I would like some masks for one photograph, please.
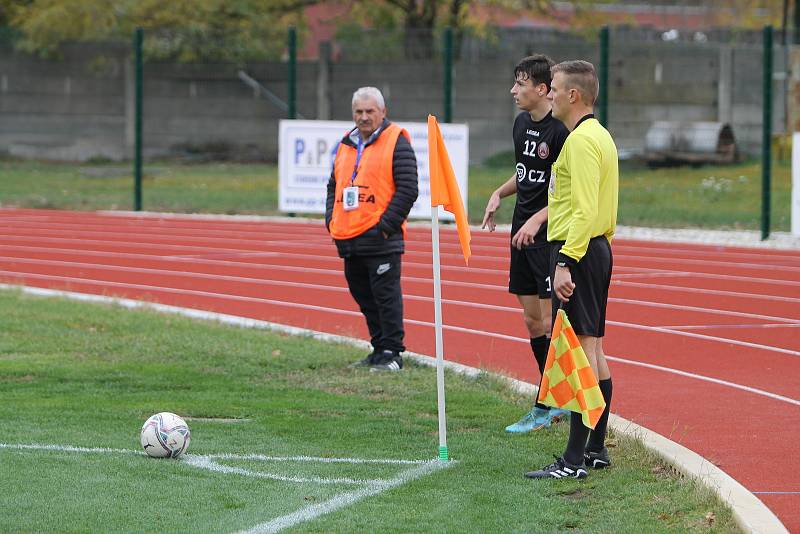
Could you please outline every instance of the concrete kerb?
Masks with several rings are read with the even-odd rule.
[[[615,431],[638,439],[648,448],[663,458],[680,472],[697,480],[714,491],[732,510],[736,521],[745,531],[761,534],[789,534],[787,530],[771,510],[746,488],[705,458],[659,434],[618,416],[612,414],[608,422]],[[256,328],[333,343],[345,344],[367,351],[371,350],[371,345],[363,340],[274,323],[231,315],[134,300],[15,285],[0,284],[0,289],[16,289],[29,294],[48,297],[59,297],[82,301],[106,303],[133,309],[141,308],[247,328]],[[523,394],[534,396],[539,389],[535,385],[493,373],[487,373],[506,382],[515,390]],[[454,372],[474,377],[487,371],[452,362],[444,361],[445,368]],[[423,365],[436,367],[436,359],[430,356],[409,352],[403,354]]]

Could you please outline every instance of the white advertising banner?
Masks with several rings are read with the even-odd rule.
[[[339,141],[354,125],[349,121],[281,120],[280,124],[279,137],[279,211],[293,213],[325,213],[326,187],[331,174],[333,160]],[[408,131],[417,158],[419,182],[419,195],[409,215],[413,218],[431,218],[427,130],[427,123],[396,122]],[[444,140],[463,199],[467,200],[468,168],[468,127],[464,124],[440,124]],[[453,220],[452,214],[440,210],[440,218]]]

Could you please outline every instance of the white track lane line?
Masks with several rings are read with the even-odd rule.
[[[166,224],[171,228],[185,228],[195,231],[207,229],[209,223],[217,223],[215,230],[231,228],[234,233],[243,226],[255,227],[262,237],[271,234],[307,236],[309,231],[322,231],[322,220],[313,218],[291,218],[279,216],[162,213],[154,212],[135,212],[102,210],[90,213],[80,213],[79,218],[68,213],[61,212],[42,215],[29,210],[24,213],[19,210],[5,211],[0,207],[0,218],[19,220],[47,220],[49,228],[63,225],[107,227],[107,219],[113,218],[119,226],[140,228],[145,223],[163,228]],[[748,244],[700,242],[689,244],[698,248],[686,248],[686,243],[679,240],[664,241],[669,248],[653,246],[653,240],[632,235],[619,237],[615,242],[616,247],[646,252],[650,258],[655,254],[667,254],[682,253],[707,256],[711,252],[717,257],[738,257],[750,262],[763,260],[763,251],[772,256],[782,256],[800,261],[800,256],[791,254],[794,250],[769,247],[754,247]],[[473,241],[500,242],[507,250],[510,225],[501,225],[497,233],[488,233],[476,226],[472,226]],[[409,241],[429,243],[429,239],[417,239],[418,234],[427,237],[428,225],[423,221],[411,221]],[[446,226],[441,229],[443,235],[456,236],[455,229]],[[717,249],[721,247],[745,249],[732,251]]]
[[[635,270],[639,272],[623,273],[617,273],[618,269],[615,265],[613,277],[616,281],[617,279],[625,280],[633,278],[659,278],[664,277],[687,278],[701,278],[719,280],[739,281],[749,284],[753,283],[753,276],[745,276],[731,275],[719,273],[709,273],[689,271],[683,271],[663,269],[652,269],[640,267],[633,267],[621,266],[621,270]],[[800,280],[796,281],[779,279],[769,279],[759,278],[757,283],[775,285],[796,287],[800,286]]]
[[[800,323],[796,324],[788,324],[782,323],[780,324],[720,324],[698,325],[658,325],[659,328],[664,328],[674,330],[693,330],[716,329],[769,329],[796,328],[800,327]]]
[[[617,362],[646,368],[656,370],[689,378],[716,384],[769,398],[800,407],[800,399],[796,399],[755,388],[728,381],[675,369],[647,363],[606,355],[607,359]]]
[[[614,246],[625,252],[644,253],[649,257],[660,254],[674,257],[673,254],[686,254],[690,256],[698,256],[702,258],[715,257],[728,258],[732,260],[738,260],[742,263],[763,262],[765,254],[771,258],[782,259],[800,264],[800,256],[795,249],[774,249],[770,248],[754,249],[748,247],[750,251],[734,250],[718,250],[736,248],[736,245],[695,244],[702,249],[684,247],[679,243],[665,243],[666,247],[657,247],[636,244],[639,240],[628,238],[620,238],[620,242],[614,240]]]
[[[319,238],[315,237],[309,238],[307,233],[301,234],[304,239],[297,241],[287,240],[284,234],[280,239],[274,240],[257,235],[252,239],[242,239],[240,234],[233,237],[210,237],[198,236],[195,232],[190,235],[180,236],[183,241],[205,243],[218,242],[227,246],[233,244],[247,244],[270,245],[300,249],[318,249],[321,244],[330,244],[330,238],[322,234]],[[619,261],[634,260],[652,262],[662,265],[666,263],[676,263],[682,266],[691,265],[700,265],[727,268],[734,267],[762,271],[761,262],[764,257],[753,254],[746,255],[760,260],[756,263],[748,262],[728,262],[710,259],[676,258],[674,253],[667,251],[665,256],[655,257],[651,255],[645,256],[626,254],[615,254],[615,260]],[[459,244],[449,243],[440,243],[442,257],[456,257],[460,254],[456,252],[450,253],[448,249],[458,251]],[[800,272],[800,266],[777,265],[773,263],[770,267],[770,271],[795,272]],[[474,244],[471,248],[476,252],[483,250],[490,252],[497,250],[508,251],[508,246],[503,247]],[[47,227],[45,231],[47,236],[60,235],[73,236],[74,232]],[[162,229],[156,229],[150,233],[140,230],[135,236],[150,235],[161,238],[165,237]],[[104,236],[115,233],[110,231],[90,231],[84,233],[93,237]],[[132,244],[141,245],[153,244],[148,241],[125,241]],[[423,254],[430,256],[427,252],[408,250],[408,255]],[[9,235],[4,233],[0,228],[0,236]],[[20,235],[18,231],[9,236],[15,236]],[[422,240],[423,245],[429,243]],[[409,241],[410,246],[415,241]],[[40,237],[29,233],[33,237]],[[491,256],[496,254],[487,254]]]
[[[300,248],[311,248],[318,251],[321,243],[330,244],[330,239],[325,239],[319,242],[309,243],[307,237],[304,242],[298,243],[288,242],[284,240],[271,242],[262,239],[244,240],[236,240],[224,239],[214,240],[198,237],[194,234],[188,240],[193,241],[199,241],[205,243],[212,241],[217,241],[227,246],[234,242],[262,245],[272,243],[285,247]],[[67,234],[71,238],[52,238],[53,232],[48,232],[46,236],[32,236],[31,238],[50,240],[59,239],[74,240],[74,234]],[[81,239],[86,243],[113,243],[119,246],[120,240]],[[134,246],[155,246],[151,241],[133,241],[127,240],[122,242]],[[406,256],[421,256],[425,258],[429,257],[431,253],[424,251],[407,250]],[[446,258],[452,258],[459,263],[462,254],[458,251],[453,253],[442,252],[441,257]],[[216,255],[222,253],[219,248],[210,245],[206,247],[198,247],[213,251]],[[183,244],[178,245],[173,242],[156,244],[163,247],[178,246],[187,247]],[[502,274],[506,273],[507,269],[486,269],[487,271]],[[4,234],[0,231],[0,236],[6,235],[10,238],[19,238],[18,233]],[[454,265],[449,267],[460,269],[468,272],[471,268]],[[659,263],[659,259],[636,257],[652,262]],[[680,263],[681,259],[667,258],[671,261]],[[157,236],[162,238],[164,230],[160,230]],[[226,248],[224,250],[232,252],[237,249]],[[318,254],[307,256],[319,258]],[[706,264],[710,262],[695,262],[699,264]],[[740,265],[736,264],[720,263],[724,265]],[[626,257],[617,255],[617,258],[623,259]],[[334,254],[329,259],[337,259]],[[303,254],[294,253],[298,256]],[[507,246],[505,249],[507,254]]]
[[[244,251],[240,249],[230,248],[222,250],[211,246],[205,247],[181,245],[183,244],[160,244],[159,247],[168,249],[177,248],[184,250],[188,248],[196,252],[200,249],[201,253],[164,256],[153,255],[156,257],[167,257],[183,260],[193,258],[208,259],[212,257],[243,255],[254,257],[280,257],[281,253],[268,251]],[[90,243],[100,246],[145,246],[129,242],[89,240],[85,242],[73,239],[49,238],[41,238],[42,241],[71,243],[76,242],[80,248],[68,249],[83,253],[86,243]],[[507,268],[481,268],[458,265],[442,265],[442,270],[448,272],[457,272],[478,273],[501,276],[507,276]],[[688,273],[684,271],[674,271],[676,277],[694,277],[708,279],[731,280],[746,282],[752,282],[752,277],[706,273]],[[627,275],[618,271],[635,270],[637,276],[643,276],[642,272],[652,271],[660,273],[673,272],[665,269],[652,269],[645,267],[629,267],[622,265],[617,267],[613,283],[622,282]],[[341,260],[333,255],[321,256],[317,254],[306,254],[294,253],[293,257],[300,259],[320,260],[338,264]],[[761,275],[759,283],[781,286],[800,286],[800,281],[765,278]],[[426,262],[416,262],[405,260],[404,264],[408,267],[426,269],[430,269],[430,264]],[[428,258],[430,253],[407,251],[405,255],[410,258],[415,257]],[[463,256],[459,253],[449,255],[459,262]],[[16,240],[25,240],[18,236],[11,236]],[[125,253],[109,253],[108,255],[127,254]],[[7,246],[12,247],[16,245],[0,245],[0,248]],[[663,273],[659,276],[668,276]]]
[[[746,293],[731,291],[692,287],[662,285],[660,284],[650,284],[620,280],[611,284],[626,287],[636,287],[650,289],[658,289],[667,291],[682,292],[689,292],[701,296],[705,294],[712,294],[722,296],[730,296],[743,299],[749,299],[788,302],[793,303],[800,303],[800,298],[790,297],[784,297],[776,295]]]
[[[112,256],[133,255],[140,257],[171,259],[178,261],[188,261],[185,257],[169,255],[171,256],[148,255],[131,253],[104,253],[97,251],[91,251],[95,254],[99,255]],[[320,260],[334,262],[338,265],[340,262],[339,258],[314,255],[293,255],[301,259]],[[678,291],[682,290],[696,292],[698,288],[694,287],[690,288],[682,286],[670,285],[659,285],[647,284],[650,286],[668,290]],[[722,294],[734,296],[741,296],[759,299],[772,298],[761,294],[746,293],[736,292],[723,292]],[[504,276],[507,275],[507,270],[494,269],[480,269],[474,268],[471,271],[495,274]],[[408,261],[404,261],[404,265],[408,267],[416,267],[422,269],[427,269],[431,266],[427,263],[417,263]],[[442,266],[442,271],[470,271],[468,268],[460,266]],[[623,280],[619,280],[615,277],[612,285],[634,285],[638,283],[630,282]],[[716,279],[714,278],[725,279],[725,276],[720,276],[698,274],[697,277]],[[772,283],[778,285],[784,284],[784,281],[778,280],[760,279],[765,283]],[[290,266],[273,266],[273,268],[292,269],[296,269]],[[110,242],[102,242],[101,244],[118,246],[120,243]],[[442,283],[471,284],[470,282],[448,282],[446,281]],[[774,297],[780,299],[793,299],[789,301],[799,300],[791,297]],[[70,249],[79,254],[86,253],[80,249]],[[330,272],[339,274],[340,269],[330,269]],[[250,264],[242,261],[241,263],[255,268],[256,264]],[[41,248],[39,249],[51,252],[53,248]],[[476,284],[475,287],[486,287],[486,284]],[[166,248],[175,247],[183,247],[180,245],[170,245]],[[268,266],[271,264],[261,263],[258,266]],[[279,254],[270,254],[271,257],[281,256]],[[224,260],[200,260],[203,261],[226,261]],[[236,265],[236,262],[226,262],[227,264]],[[0,245],[0,250],[5,246],[10,245]],[[636,287],[644,287],[641,283]],[[722,290],[710,290],[706,290],[710,292]],[[745,280],[752,280],[749,278],[742,278]],[[219,250],[217,249],[203,249],[206,250]],[[788,282],[788,284],[794,284],[794,282]],[[36,247],[25,247],[31,249]],[[23,248],[20,246],[15,246],[18,248]],[[14,244],[9,247],[15,247]]]
[[[228,294],[195,290],[179,289],[163,286],[100,281],[89,279],[53,275],[29,274],[13,271],[6,271],[0,270],[0,275],[13,276],[19,278],[30,278],[108,287],[126,288],[147,291],[172,293],[182,295],[193,295],[228,300],[269,304],[281,307],[308,309],[340,315],[361,316],[360,312],[332,308],[301,303],[288,302],[279,300],[232,295]],[[657,332],[698,339],[706,341],[743,346],[754,349],[785,354],[792,356],[800,356],[800,351],[797,351],[731,339],[681,331],[608,320],[606,324],[623,328]],[[476,335],[529,343],[528,339],[496,333],[449,325],[443,325],[443,329]],[[433,328],[433,323],[411,319],[404,319],[408,323]]]
[[[166,269],[143,268],[119,266],[88,262],[73,262],[58,260],[37,260],[22,258],[0,256],[11,262],[68,265],[99,268],[115,271],[177,275],[191,277],[219,279],[239,282],[302,288],[319,289],[334,291],[348,291],[344,286],[334,286],[296,282],[267,280],[258,278],[242,277],[201,273],[185,270],[178,271]],[[784,322],[791,324],[798,323],[800,319],[790,319],[782,317],[672,304],[617,298],[612,297],[608,301],[637,305],[705,313]],[[194,264],[201,263],[210,265],[241,266],[257,269],[290,271],[294,272],[298,269],[293,266],[258,264],[220,260],[200,260],[186,263]],[[160,256],[128,253],[112,253],[106,254],[99,252],[88,253],[76,251],[76,254],[104,257],[129,257],[139,259],[171,261],[183,261]],[[443,302],[459,305],[475,307],[490,307],[503,310],[516,309],[503,306],[497,307],[490,305],[445,299]],[[342,274],[340,269],[319,269],[304,267],[304,272],[314,272],[338,277]],[[506,286],[482,284],[478,287],[499,291],[505,294],[507,290]],[[403,276],[404,281],[423,283],[432,283],[432,279]],[[28,250],[33,249],[50,252],[53,250],[36,247],[18,247]],[[457,282],[443,281],[443,285],[471,284],[467,282]],[[422,299],[429,298],[407,294],[409,297]],[[0,245],[0,251],[4,246]]]
[[[794,319],[779,316],[775,316],[745,312],[684,305],[676,304],[645,301],[615,297],[609,297],[609,302],[647,307],[663,308],[673,310],[678,310],[690,312],[697,312],[707,314],[743,318],[758,319],[768,321],[783,322],[789,324],[800,324],[800,318]]]
[[[146,267],[127,267],[115,265],[104,265],[95,263],[54,260],[40,260],[21,258],[11,258],[10,262],[40,265],[51,265],[90,268],[115,272],[153,274],[210,280],[224,280],[234,282],[258,285],[267,285],[308,289],[317,289],[325,291],[348,292],[347,288],[340,286],[333,286],[300,282],[269,280],[258,278],[212,274],[187,271],[176,271],[168,269],[158,269]],[[461,306],[512,312],[517,314],[518,309],[514,307],[448,299],[442,299],[444,303]],[[800,323],[800,320],[789,319],[753,314],[746,314],[742,313],[736,315],[768,320],[784,321],[790,324]],[[664,305],[672,309],[683,309],[689,311],[706,311],[700,308],[678,305]],[[405,296],[413,300],[432,301],[431,297],[406,293]],[[611,298],[610,302],[620,302],[638,304],[648,304],[629,300]],[[733,313],[726,314],[717,310],[709,310],[708,313],[715,313],[721,315],[733,315]],[[496,286],[498,290],[505,290],[503,286]],[[662,307],[655,303],[649,303],[655,307]],[[338,271],[330,274],[339,275]],[[653,327],[665,329],[670,327]],[[403,277],[405,281],[411,277]],[[622,325],[627,323],[618,323]]]
[[[228,221],[214,215],[205,216],[187,213],[188,217],[205,221],[214,220],[229,228],[213,228],[211,232],[226,232],[234,236],[238,232],[255,233],[261,239],[274,234],[283,239],[287,236],[293,236],[307,238],[311,229],[322,233],[321,220],[308,220],[302,221],[290,220],[276,221],[276,218],[253,216],[232,216]],[[712,244],[697,243],[701,250],[682,247],[680,243],[668,248],[652,246],[648,241],[632,237],[615,240],[615,249],[645,253],[651,258],[659,254],[672,258],[677,254],[707,257],[712,251],[716,258],[723,257],[750,262],[763,260],[763,254],[756,252],[717,250],[710,250],[717,247]],[[510,236],[505,231],[496,233],[487,233],[476,227],[471,227],[474,241],[498,242],[498,246],[475,243],[476,246],[489,246],[499,249],[507,249]],[[407,240],[410,243],[431,243],[425,234],[426,224],[415,225]],[[88,222],[67,222],[65,217],[59,224],[81,228],[90,227],[105,230],[104,221],[99,219]],[[190,220],[182,214],[165,214],[154,215],[160,219],[157,224],[161,224],[165,222],[184,223]],[[169,230],[194,232],[208,228],[201,226],[188,226],[184,224],[173,224]],[[127,228],[140,228],[142,219],[154,217],[134,216],[125,220]],[[264,227],[251,230],[238,228],[243,225],[248,227],[257,226],[253,223],[260,223]],[[449,228],[443,228],[442,234],[455,236],[455,231]],[[800,257],[789,254],[782,254],[786,259],[800,261]],[[776,256],[782,256],[779,252],[766,249]],[[109,212],[103,214],[119,216],[117,212]],[[736,245],[725,245],[726,248],[736,248]],[[54,224],[49,224],[45,228],[52,228]],[[418,233],[426,238],[417,238]]]

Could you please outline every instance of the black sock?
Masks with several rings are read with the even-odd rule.
[[[530,344],[540,372],[540,376],[543,375],[548,351],[549,349],[550,339],[543,335],[536,338],[530,338]],[[535,407],[542,409],[549,410],[549,407],[538,402],[536,402]],[[541,377],[540,379],[539,387],[541,387]]]
[[[587,440],[590,433],[591,429],[584,425],[582,421],[582,417],[580,413],[572,412],[570,415],[570,430],[567,447],[564,456],[564,460],[568,463],[574,465],[579,465],[583,464]]]
[[[598,382],[601,391],[606,402],[606,406],[594,429],[590,434],[586,448],[588,451],[599,452],[604,446],[605,439],[612,395],[612,381],[610,377],[609,378]]]

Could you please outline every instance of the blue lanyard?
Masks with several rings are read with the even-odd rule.
[[[358,171],[364,147],[362,138],[359,134],[357,146],[357,157],[351,179],[351,183],[350,186],[352,187],[356,178]]]

